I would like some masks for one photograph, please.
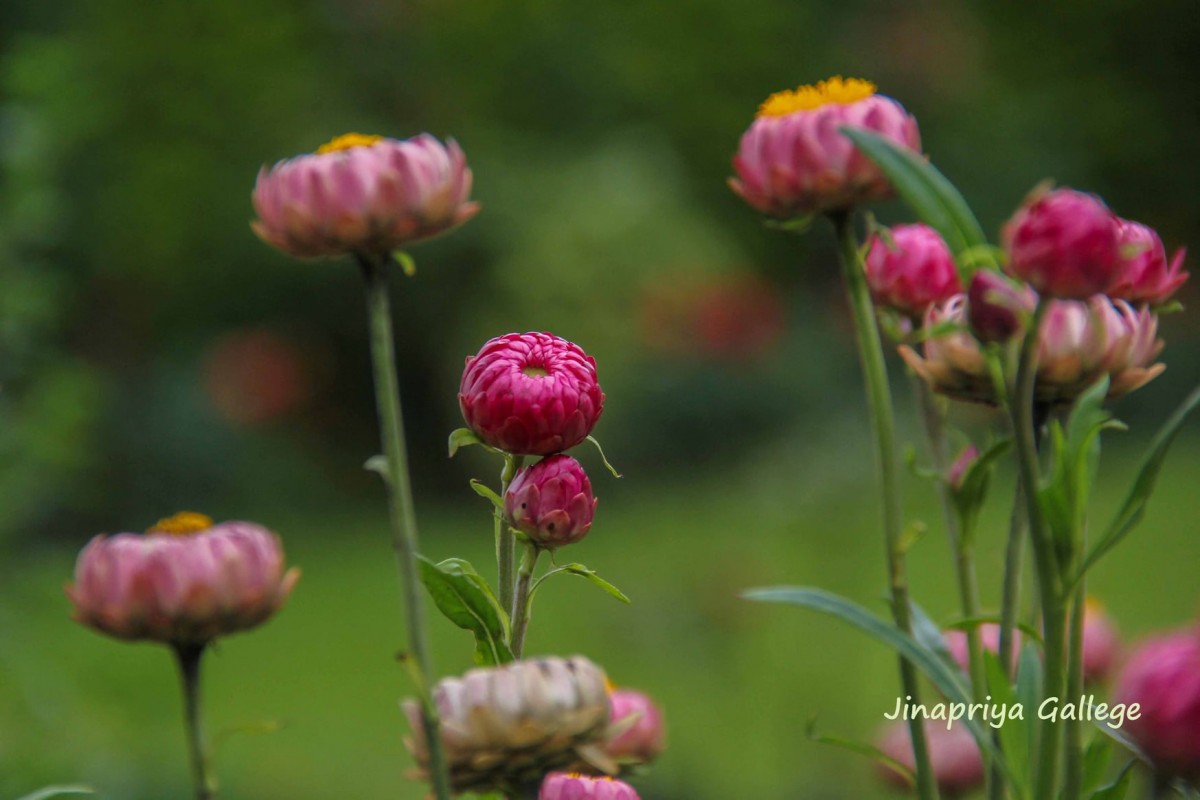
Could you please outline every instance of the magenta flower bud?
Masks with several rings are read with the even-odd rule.
[[[478,213],[478,204],[468,201],[473,177],[462,151],[452,139],[444,145],[428,133],[404,140],[348,133],[321,147],[317,152],[282,161],[260,171],[251,199],[259,218],[250,224],[260,239],[290,255],[301,258],[358,254],[384,254],[455,228]]]
[[[546,455],[566,450],[580,443],[589,435],[603,411],[604,395],[597,380],[595,361],[578,346],[551,333],[509,334],[492,339],[484,345],[476,356],[467,359],[460,386],[459,404],[468,427],[486,444],[514,455]]]
[[[582,466],[572,457],[560,454],[547,457],[532,466],[521,469],[512,480],[504,499],[506,516],[510,524],[543,549],[552,549],[574,543],[582,539],[590,529],[598,500],[593,497],[590,481]]]
[[[1037,303],[1037,296],[1029,286],[1015,284],[998,272],[980,269],[974,273],[968,291],[968,320],[972,332],[979,341],[987,343],[1008,341],[1024,329],[1024,319],[1031,316]]]
[[[469,670],[464,676],[441,679],[432,691],[441,721],[440,733],[455,792],[513,792],[540,779],[551,770],[585,765],[617,769],[602,752],[611,711],[605,672],[589,660],[578,656],[567,659],[554,657],[512,662],[501,666]],[[428,769],[429,753],[421,704],[411,698],[402,704],[413,735],[406,743],[422,771]]]
[[[1123,729],[1162,773],[1195,781],[1200,779],[1200,638],[1200,633],[1195,628],[1152,638],[1138,649],[1119,678],[1115,698],[1118,703],[1139,705],[1140,714],[1136,719],[1129,707]]]
[[[1116,217],[1100,199],[1093,195],[1069,189],[1059,189],[1033,194],[1003,228],[1002,236],[1008,256],[1007,272],[1031,284],[1037,292],[1049,297],[1082,300],[1107,291],[1119,277],[1122,267]]]
[[[984,777],[984,765],[979,749],[966,725],[961,723],[948,729],[945,725],[926,720],[924,725],[932,770],[941,794],[951,797],[961,796],[983,785]],[[878,747],[885,755],[915,772],[915,763],[908,722],[898,722],[884,729]],[[881,762],[878,769],[879,776],[888,784],[899,788],[910,789],[912,785],[906,776]]]
[[[65,590],[74,606],[74,620],[108,635],[125,640],[149,640],[178,645],[203,645],[218,637],[259,626],[283,606],[299,576],[299,569],[284,570],[284,554],[278,537],[262,527],[248,522],[228,522],[217,525],[203,515],[185,512],[160,522],[146,534],[121,533],[111,537],[95,536],[80,552],[73,582]]]
[[[894,191],[884,174],[838,129],[844,126],[863,129],[885,137],[897,145],[917,152],[921,148],[917,121],[894,99],[875,94],[875,86],[867,81],[835,77],[817,84],[774,94],[761,105],[756,118],[742,138],[733,165],[738,177],[729,179],[729,186],[750,205],[765,214],[784,219],[811,213],[849,209],[863,203],[889,197]]]
[[[967,632],[956,629],[951,629],[943,632],[943,639],[950,654],[963,672],[969,672],[969,650]],[[994,623],[984,623],[979,626],[980,638],[984,649],[994,654],[999,654],[1000,626]],[[1012,667],[1018,662],[1021,644],[1021,637],[1019,631],[1014,631],[1012,655]]]
[[[1182,269],[1186,253],[1185,249],[1178,250],[1168,265],[1166,251],[1160,238],[1154,230],[1140,223],[1122,219],[1118,223],[1118,236],[1121,249],[1122,267],[1117,283],[1107,292],[1111,297],[1123,299],[1135,304],[1145,303],[1156,305],[1164,303],[1187,281],[1189,274]]]
[[[945,478],[948,485],[956,490],[960,489],[967,472],[979,457],[980,453],[976,445],[970,444],[965,447],[956,458],[947,471]]]
[[[595,777],[574,773],[557,772],[548,774],[543,781],[538,798],[542,800],[640,800],[639,796],[633,788],[624,782],[608,777]]]
[[[1035,394],[1039,401],[1053,405],[1067,405],[1106,373],[1110,378],[1108,397],[1116,398],[1139,388],[1160,375],[1166,366],[1152,363],[1164,346],[1157,338],[1157,318],[1147,307],[1136,310],[1126,302],[1096,295],[1090,301],[1050,300],[1040,327]],[[933,329],[947,323],[963,326],[966,316],[965,296],[959,295],[944,303],[930,308],[924,326],[931,336],[925,341],[923,358],[907,345],[898,349],[904,361],[935,390],[958,399],[995,403],[993,387],[981,346],[972,335],[959,329],[943,335],[933,335]]]
[[[1120,642],[1116,627],[1099,602],[1089,597],[1085,602],[1082,661],[1085,681],[1092,683],[1099,683],[1107,679],[1119,656]]]
[[[896,225],[891,231],[892,247],[882,236],[876,235],[872,237],[865,263],[866,278],[875,302],[917,320],[921,319],[932,304],[941,302],[962,291],[962,287],[952,254],[942,238],[935,230],[924,224]]]
[[[615,736],[609,739],[605,747],[609,755],[616,760],[643,763],[652,762],[665,748],[665,730],[662,713],[655,703],[643,693],[628,689],[616,689],[609,694],[612,708],[610,727],[618,730]]]

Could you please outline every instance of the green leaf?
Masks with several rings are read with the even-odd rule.
[[[396,250],[391,253],[392,259],[399,265],[406,276],[412,278],[416,273],[416,267],[415,262],[409,253],[402,250]]]
[[[950,487],[955,506],[960,518],[963,538],[965,545],[970,545],[978,515],[986,498],[987,490],[991,474],[998,460],[1010,450],[1012,443],[1010,439],[1005,438],[995,442],[980,454],[969,466],[963,475],[957,488]]]
[[[580,563],[572,563],[559,566],[547,572],[538,579],[530,589],[529,600],[531,602],[534,594],[542,583],[553,575],[562,573],[576,575],[585,579],[615,598],[627,604],[631,603],[630,599],[614,585],[603,579],[593,570]]]
[[[941,659],[952,670],[959,671],[959,667],[948,649],[941,627],[914,601],[910,601],[913,635],[917,642]]]
[[[1002,749],[1016,779],[1017,785],[1029,785],[1031,752],[1030,720],[1007,718],[997,730]],[[1018,701],[1016,689],[1009,683],[1007,670],[995,653],[985,648],[983,653],[985,670],[991,703],[1012,709]]]
[[[490,450],[494,450],[487,446],[468,428],[463,428],[455,429],[449,436],[448,445],[449,457],[453,457],[461,447],[476,445],[482,446]]]
[[[814,213],[786,220],[765,219],[764,223],[766,227],[791,233],[798,234],[804,234],[811,226],[817,217]]]
[[[469,563],[461,559],[451,558],[436,564],[422,556],[420,560],[421,579],[441,613],[458,627],[472,632],[476,638],[475,660],[478,665],[504,664],[515,659],[507,643],[510,637],[509,619],[487,583]]]
[[[910,768],[889,756],[878,748],[872,745],[836,736],[818,734],[815,729],[815,719],[806,725],[806,735],[809,740],[818,743],[838,747],[859,754],[886,765],[897,772],[915,785],[915,776]]]
[[[600,444],[594,436],[589,435],[587,439],[596,449],[598,452],[604,465],[613,476],[620,479],[623,475],[615,469],[612,464],[608,461]]]
[[[497,511],[503,513],[504,505],[503,501],[495,491],[477,479],[470,479],[470,486],[478,495],[491,501]]]
[[[61,786],[48,786],[18,799],[21,800],[46,800],[50,798],[65,795],[95,794],[95,790],[89,787],[82,785],[63,785]]]
[[[363,468],[379,475],[385,483],[390,484],[390,466],[387,457],[381,454],[370,457],[364,462]]]
[[[1086,750],[1084,756],[1082,789],[1084,795],[1090,795],[1098,788],[1107,768],[1113,749],[1113,739],[1101,735],[1093,738]]]
[[[1124,767],[1114,782],[1105,787],[1100,789],[1091,795],[1091,800],[1123,800],[1127,793],[1133,777],[1132,767],[1136,762],[1131,760]]]
[[[1096,562],[1115,546],[1141,521],[1168,451],[1183,423],[1200,402],[1200,387],[1188,396],[1157,433],[1148,450],[1129,494],[1104,533],[1100,536],[1078,572],[1070,583],[1067,592],[1077,583]]]
[[[945,630],[953,629],[957,630],[968,631],[986,624],[999,624],[1001,619],[999,614],[982,614],[973,617],[957,619],[943,626]],[[1015,627],[1034,642],[1041,642],[1041,633],[1035,626],[1016,620]]]
[[[921,220],[937,230],[960,262],[960,269],[965,279],[971,270],[963,269],[963,253],[970,253],[973,261],[978,262],[987,244],[982,228],[959,191],[922,155],[896,145],[886,138],[865,130],[842,126],[839,130],[854,142],[863,153],[880,167],[900,195]]]

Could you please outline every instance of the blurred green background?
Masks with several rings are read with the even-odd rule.
[[[594,533],[572,551],[633,597],[628,608],[576,581],[548,587],[530,632],[530,652],[587,653],[618,681],[658,696],[669,717],[671,749],[638,784],[646,798],[859,797],[878,791],[858,757],[806,741],[804,726],[865,739],[895,702],[894,660],[882,649],[822,618],[737,601],[740,588],[783,582],[818,583],[882,610],[883,573],[865,419],[829,234],[819,226],[803,239],[770,230],[724,186],[738,138],[767,93],[838,73],[870,77],[919,117],[927,153],[963,190],[993,234],[1032,185],[1045,178],[1101,193],[1119,213],[1158,227],[1169,249],[1200,238],[1196,209],[1200,18],[1191,2],[729,2],[643,3],[217,0],[195,3],[17,0],[0,5],[0,798],[16,797],[48,782],[88,781],[107,799],[184,797],[186,780],[175,678],[164,650],[113,643],[70,623],[62,590],[79,547],[97,531],[138,530],[182,507],[275,527],[305,574],[288,609],[262,631],[224,641],[206,673],[212,730],[277,719],[281,732],[223,743],[218,759],[228,798],[419,797],[401,741],[406,678],[391,658],[403,641],[381,489],[360,464],[377,449],[360,285],[349,263],[294,263],[251,235],[249,193],[259,166],[308,150],[342,132],[454,135],[469,155],[483,212],[457,234],[415,249],[418,277],[397,283],[398,347],[425,549],[432,556],[466,555],[488,572],[491,521],[465,481],[498,471],[480,452],[445,459],[445,435],[459,424],[455,394],[463,358],[493,334],[551,329],[595,355],[609,403],[597,433],[626,477],[616,482],[585,452],[601,502]],[[1200,439],[1193,428],[1178,444],[1145,527],[1095,574],[1094,588],[1130,637],[1190,619],[1196,610],[1194,514]],[[1198,321],[1188,313],[1163,320],[1168,373],[1117,407],[1133,433],[1111,438],[1097,510],[1103,520],[1155,424],[1200,377]],[[952,580],[929,486],[912,479],[908,514],[931,523],[912,563],[917,597],[940,621],[954,619]],[[985,522],[979,559],[988,602],[994,604],[1011,476],[1000,475]],[[469,666],[469,636],[436,621],[438,668],[447,674]],[[959,408],[960,422],[978,432],[995,423],[984,411]],[[894,203],[877,209],[886,222],[906,218]],[[906,407],[902,434],[915,437]]]

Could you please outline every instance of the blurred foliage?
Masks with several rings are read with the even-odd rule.
[[[598,487],[615,539],[585,559],[634,597],[633,611],[569,597],[586,626],[556,607],[533,626],[538,648],[590,651],[665,697],[673,721],[673,754],[649,779],[653,797],[856,795],[867,780],[801,740],[804,721],[816,711],[864,736],[891,684],[890,661],[830,627],[738,606],[727,598],[744,585],[812,580],[870,601],[878,581],[873,509],[864,501],[864,420],[830,236],[819,226],[802,238],[770,230],[725,187],[730,158],[759,101],[774,90],[838,73],[870,77],[918,116],[927,153],[962,189],[992,236],[1028,189],[1046,177],[1103,194],[1119,213],[1157,226],[1169,248],[1200,240],[1195,204],[1200,17],[1186,0],[1033,2],[861,0],[813,2],[570,3],[563,0],[208,0],[202,3],[146,3],[139,0],[17,0],[0,5],[0,549],[7,551],[0,600],[0,792],[12,796],[46,782],[87,778],[117,797],[165,797],[180,775],[161,747],[177,725],[165,661],[148,648],[122,648],[70,628],[53,599],[75,548],[94,530],[139,529],[179,507],[278,523],[310,574],[275,633],[232,644],[213,693],[218,717],[231,724],[287,706],[300,731],[230,748],[229,772],[253,797],[383,795],[404,770],[381,609],[395,600],[379,541],[343,551],[340,537],[365,527],[362,508],[381,509],[377,483],[359,466],[377,447],[358,274],[346,262],[295,263],[255,240],[248,227],[255,170],[348,131],[456,136],[469,155],[483,212],[455,235],[415,248],[417,278],[395,282],[401,379],[420,496],[470,505],[463,478],[495,470],[478,452],[445,459],[462,359],[494,334],[544,328],[576,340],[597,358],[609,403],[597,434],[628,479]],[[1165,318],[1167,374],[1116,409],[1143,431],[1198,380],[1195,314]],[[1170,600],[1108,584],[1137,627],[1184,618],[1191,588],[1158,575],[1195,559],[1128,560],[1130,584],[1172,587]],[[431,556],[450,556],[468,529],[456,510],[436,512]],[[919,559],[914,584],[932,587],[931,609],[950,595],[941,573]],[[835,656],[836,666],[779,644],[780,632]],[[1166,549],[1186,544],[1161,527],[1147,537]],[[465,666],[469,646],[444,629],[442,653],[457,644]],[[960,409],[964,422],[986,425],[982,411]],[[905,210],[888,203],[879,217],[897,222]],[[369,687],[347,676],[376,669]]]

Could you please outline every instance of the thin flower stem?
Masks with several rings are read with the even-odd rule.
[[[854,322],[876,450],[876,462],[883,501],[883,523],[893,618],[898,628],[908,634],[912,633],[911,613],[906,574],[905,558],[901,545],[902,512],[900,503],[892,401],[877,321],[860,259],[850,213],[842,211],[830,215],[839,242],[839,253]],[[914,718],[909,724],[915,763],[918,795],[924,800],[932,800],[939,795],[930,763],[926,738],[922,722]],[[916,668],[902,657],[899,662],[902,688],[913,704],[921,702]]]
[[[184,716],[186,737],[196,800],[210,800],[216,795],[216,783],[208,762],[202,718],[200,668],[205,645],[180,645],[173,647],[180,674],[184,700]]]
[[[926,383],[918,378],[914,380],[917,397],[935,471],[938,475],[938,496],[947,534],[955,562],[961,613],[965,619],[975,619],[979,613],[978,589],[971,545],[961,527],[945,477],[949,468],[945,431],[945,415]],[[987,693],[986,677],[981,636],[979,626],[972,626],[966,632],[968,645],[969,671],[974,699],[982,702]]]
[[[1084,687],[1083,662],[1083,626],[1085,615],[1085,579],[1081,577],[1073,598],[1069,622],[1067,683],[1066,695],[1069,702],[1075,702],[1083,695]],[[1065,722],[1065,771],[1063,797],[1068,798],[1079,797],[1082,791],[1083,773],[1082,724],[1080,720],[1070,720]]]
[[[398,380],[395,363],[393,333],[387,277],[382,261],[363,256],[358,259],[365,279],[377,408],[381,430],[381,441],[387,465],[385,482],[388,492],[393,548],[396,554],[408,637],[408,645],[421,678],[419,693],[423,711],[424,730],[429,752],[429,776],[437,800],[449,800],[451,795],[436,706],[432,701],[428,684],[434,674],[417,567],[418,535],[408,464]]]
[[[534,544],[527,542],[521,562],[516,583],[516,590],[512,612],[512,650],[517,660],[522,657],[525,637],[530,617],[529,599],[533,575],[541,550]]]
[[[1025,516],[1023,489],[1019,483],[1016,487],[1006,550],[999,625],[999,659],[1010,680],[1014,679],[1015,633],[1020,606],[1022,566],[1024,558]]]
[[[1053,542],[1042,516],[1036,491],[1040,483],[1034,401],[1036,362],[1040,325],[1046,309],[1046,302],[1041,300],[1022,344],[1015,385],[1010,405],[1020,478],[1025,499],[1041,602],[1043,627],[1044,679],[1044,697],[1061,697],[1064,689],[1065,621],[1059,589],[1060,579]],[[1054,800],[1059,762],[1060,731],[1056,723],[1046,718],[1041,727],[1038,762],[1034,774],[1034,799],[1039,800]]]
[[[502,609],[512,609],[516,566],[515,559],[515,538],[498,509],[494,514],[495,520],[495,533],[497,552],[499,599]],[[501,488],[499,496],[504,498],[512,481],[523,461],[523,457],[504,454],[505,464],[501,473]]]

